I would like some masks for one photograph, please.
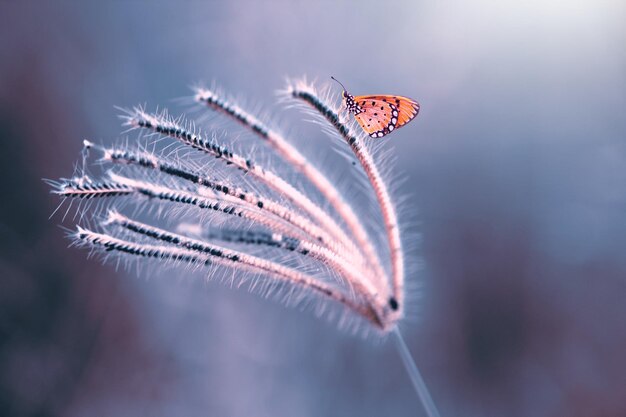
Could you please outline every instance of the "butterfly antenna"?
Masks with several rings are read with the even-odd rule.
[[[331,75],[331,79],[332,79],[338,83],[340,84],[344,91],[348,91],[347,90],[343,84],[338,80],[332,76]]]

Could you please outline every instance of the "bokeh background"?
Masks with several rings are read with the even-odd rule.
[[[84,251],[69,249],[58,217],[47,219],[59,202],[40,179],[72,175],[83,137],[111,144],[121,131],[114,107],[145,103],[180,110],[173,99],[189,94],[189,84],[215,80],[226,90],[271,109],[286,76],[307,76],[325,81],[332,73],[357,93],[397,93],[417,98],[423,106],[417,121],[393,134],[394,171],[409,177],[401,191],[419,222],[420,244],[410,258],[421,259],[422,271],[410,278],[420,286],[419,297],[413,298],[415,316],[402,329],[443,416],[625,416],[626,412],[626,34],[626,4],[622,1],[535,0],[516,2],[484,1],[470,2],[374,1],[92,2],[2,1],[0,14],[0,414],[10,416],[207,416],[415,416],[422,412],[392,343],[355,338],[312,316],[248,294],[174,276],[145,278],[87,259]]]

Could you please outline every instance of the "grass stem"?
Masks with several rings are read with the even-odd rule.
[[[440,417],[440,415],[433,400],[423,379],[407,346],[397,326],[396,326],[393,331],[397,349],[416,392],[428,417]]]

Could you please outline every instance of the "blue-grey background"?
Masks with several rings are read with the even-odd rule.
[[[99,2],[2,1],[0,10],[0,414],[20,416],[201,416],[341,416],[420,415],[421,410],[392,344],[356,338],[315,317],[251,295],[180,277],[141,279],[86,258],[86,252],[68,248],[57,218],[47,219],[58,203],[41,179],[72,175],[83,137],[111,143],[121,132],[114,107],[145,103],[176,108],[172,99],[186,95],[194,82],[215,80],[223,87],[269,109],[275,103],[274,90],[283,86],[285,76],[339,77],[357,94],[394,93],[418,98],[423,108],[417,120],[392,136],[397,162],[392,170],[409,177],[402,190],[420,223],[421,245],[410,257],[422,259],[420,298],[413,298],[418,318],[406,323],[402,330],[443,416],[626,416],[626,74],[626,7],[623,1],[560,1],[482,2],[365,1]]]

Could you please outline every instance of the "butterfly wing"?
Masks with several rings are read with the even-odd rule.
[[[368,95],[366,96],[356,96],[354,100],[358,110],[355,114],[355,118],[361,126],[371,137],[380,138],[403,126],[417,116],[420,106],[416,101],[406,97],[390,95]]]

